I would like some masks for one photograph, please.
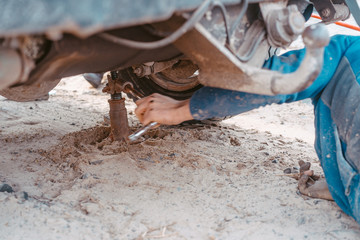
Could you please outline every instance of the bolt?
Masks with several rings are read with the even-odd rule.
[[[328,8],[325,8],[321,10],[321,13],[322,17],[326,18],[330,16],[331,12],[332,11]]]
[[[143,73],[142,68],[138,67],[137,67],[132,71],[138,76],[141,77],[142,75],[142,71]]]

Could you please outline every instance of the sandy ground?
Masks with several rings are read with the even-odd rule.
[[[108,111],[108,96],[93,88],[81,77],[64,78],[52,93],[48,101],[17,103],[0,98],[0,183],[8,183],[13,189],[14,193],[0,192],[0,239],[360,239],[360,227],[354,220],[342,212],[334,202],[304,197],[298,192],[296,180],[283,173],[287,167],[296,173],[299,159],[311,162],[316,172],[322,173],[313,147],[314,135],[312,108],[311,102],[300,102],[278,106],[270,106],[252,111],[212,125],[186,125],[175,127],[161,127],[148,133],[139,143],[128,145],[108,142],[109,128],[104,124],[103,117]],[[141,126],[133,114],[134,104],[127,100],[130,124],[133,130]]]

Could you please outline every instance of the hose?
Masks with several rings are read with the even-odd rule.
[[[198,21],[200,21],[203,16],[213,3],[213,0],[205,0],[196,10],[188,20],[177,30],[167,37],[157,41],[149,42],[145,42],[137,41],[126,39],[112,35],[108,33],[102,33],[98,34],[98,36],[108,41],[128,47],[138,49],[143,49],[147,50],[151,49],[160,48],[168,45],[180,38],[183,35],[192,28],[193,28]]]
[[[347,23],[341,22],[335,22],[335,24],[340,26],[348,28],[356,31],[360,31],[360,27],[352,25]],[[320,16],[313,14],[312,13],[311,17],[321,20],[322,20]]]
[[[236,27],[240,22],[244,16],[248,6],[248,0],[242,0],[241,4],[242,9],[238,17],[235,21],[233,25],[229,28],[227,16],[227,12],[223,3],[219,1],[209,0],[205,0],[196,10],[188,20],[186,23],[185,23],[178,29],[169,36],[157,41],[149,42],[145,42],[137,41],[126,39],[112,35],[108,33],[102,33],[98,34],[98,36],[108,41],[121,45],[132,48],[138,49],[142,49],[146,50],[160,48],[168,45],[175,41],[183,35],[192,28],[193,28],[198,21],[200,21],[203,16],[210,7],[219,8],[223,17],[226,33],[226,45],[230,48],[230,39]],[[236,54],[230,49],[234,54],[239,60],[245,62],[249,61],[254,54],[257,47],[262,40],[263,35],[259,37],[255,42],[249,54],[245,56],[240,56]]]

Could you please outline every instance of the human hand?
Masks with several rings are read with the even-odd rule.
[[[190,105],[189,107],[190,100],[185,100],[179,101],[163,95],[156,93],[136,101],[137,108],[135,109],[135,113],[138,118],[143,125],[147,125],[151,122],[156,122],[160,124],[169,125],[175,125],[188,120],[192,120],[193,118],[190,111]]]

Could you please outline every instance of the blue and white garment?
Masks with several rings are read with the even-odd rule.
[[[190,101],[190,109],[193,117],[198,120],[239,114],[265,105],[274,103],[281,104],[311,98],[314,106],[316,136],[315,148],[321,163],[329,189],[335,201],[343,211],[360,223],[360,126],[360,37],[337,35],[332,38],[324,53],[324,65],[320,74],[311,86],[301,92],[287,95],[267,96],[234,91],[208,87],[204,87],[195,92]],[[264,68],[285,73],[294,72],[299,66],[305,55],[306,49],[288,52],[281,56],[274,56],[264,63]]]

